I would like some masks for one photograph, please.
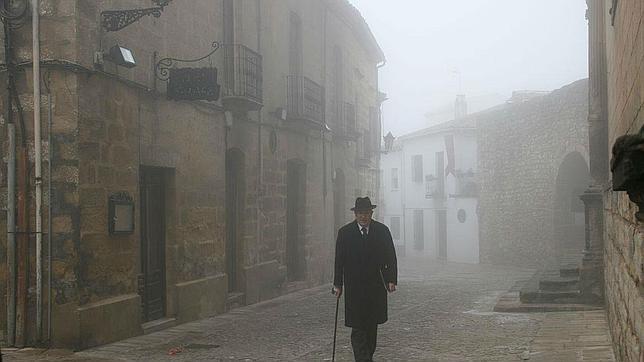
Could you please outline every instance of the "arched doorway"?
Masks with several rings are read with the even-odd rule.
[[[554,235],[560,255],[578,255],[584,249],[585,231],[585,212],[584,205],[579,196],[583,193],[590,183],[590,177],[587,163],[581,154],[577,152],[572,152],[565,157],[559,168],[556,183],[556,190],[554,208]]]
[[[243,213],[246,187],[245,182],[245,175],[244,171],[245,159],[243,152],[238,149],[229,149],[226,154],[226,228],[227,232],[226,237],[226,269],[228,276],[228,292],[240,291],[243,289],[241,285],[239,276],[243,263],[242,243],[243,237]]]
[[[289,281],[297,281],[305,279],[306,266],[305,265],[305,225],[306,203],[305,195],[306,193],[306,164],[300,160],[287,160],[287,242],[286,249],[287,275]]]
[[[345,206],[346,198],[346,182],[344,173],[342,169],[335,169],[335,176],[333,185],[334,197],[334,220],[335,232],[347,222],[346,217],[346,204]]]

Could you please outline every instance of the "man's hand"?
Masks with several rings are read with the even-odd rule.
[[[396,284],[394,283],[388,283],[388,290],[391,294],[392,293],[395,291],[396,291]]]
[[[342,294],[342,287],[333,286],[332,293],[337,297],[335,298],[340,298],[340,297]]]

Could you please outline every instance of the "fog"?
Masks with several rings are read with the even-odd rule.
[[[641,282],[644,278],[644,103],[641,98],[644,69],[644,0],[0,0],[0,309],[0,360],[35,361],[429,361],[644,361],[644,295]]]
[[[384,133],[390,131],[396,136],[448,119],[429,121],[424,116],[428,113],[452,107],[456,93],[467,94],[470,111],[477,111],[502,102],[510,96],[514,90],[553,90],[573,81],[587,77],[588,24],[585,18],[586,4],[585,0],[452,0],[448,1],[428,0],[351,0],[366,19],[387,57],[387,64],[381,71],[381,88],[391,98],[383,105]]]

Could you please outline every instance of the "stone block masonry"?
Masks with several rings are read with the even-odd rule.
[[[508,263],[518,265],[541,266],[558,253],[555,239],[555,224],[556,181],[560,167],[567,155],[574,153],[588,160],[588,133],[587,129],[588,99],[588,80],[580,80],[544,96],[518,103],[511,103],[472,115],[477,122],[480,182],[479,216],[480,238],[480,260],[484,263]]]

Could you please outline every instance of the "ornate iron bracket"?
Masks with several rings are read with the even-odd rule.
[[[612,150],[613,157],[611,161],[611,171],[613,174],[613,191],[626,191],[631,201],[638,205],[639,209],[635,216],[640,222],[644,222],[644,126],[640,129],[639,134],[622,136],[617,139],[614,144]]]
[[[118,31],[132,24],[145,16],[152,16],[159,18],[164,9],[173,0],[151,0],[158,7],[140,9],[122,10],[109,10],[101,12],[101,24],[106,31]]]
[[[177,62],[182,63],[193,63],[198,62],[209,57],[217,51],[220,47],[220,43],[215,40],[212,44],[212,50],[207,54],[203,56],[196,59],[181,59],[168,57],[163,59],[159,60],[155,66],[155,74],[158,79],[162,81],[168,81],[170,74],[170,70]]]

